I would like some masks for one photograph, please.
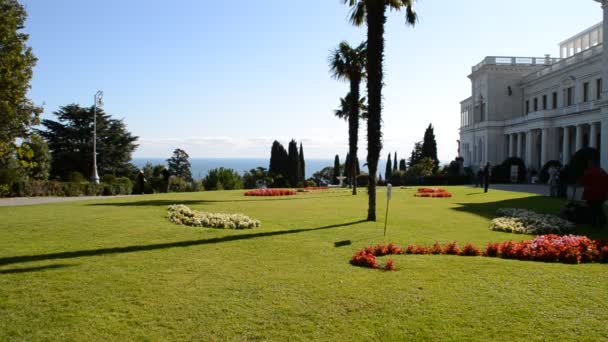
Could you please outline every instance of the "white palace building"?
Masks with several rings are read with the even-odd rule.
[[[461,102],[460,155],[464,160],[464,165],[476,169],[488,162],[495,166],[509,157],[518,157],[523,159],[529,169],[538,171],[547,161],[558,160],[567,165],[575,151],[588,146],[596,148],[600,151],[602,167],[608,171],[608,80],[608,56],[608,52],[604,53],[603,46],[608,46],[608,0],[594,0],[602,4],[604,21],[560,43],[560,58],[542,57],[487,57],[473,68],[469,77],[472,83],[472,96]]]

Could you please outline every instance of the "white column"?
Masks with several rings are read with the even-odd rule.
[[[548,161],[549,149],[551,148],[548,143],[548,139],[549,129],[545,128],[543,128],[541,134],[541,146],[540,163],[542,168]]]
[[[523,143],[524,138],[524,134],[523,132],[521,133],[517,133],[518,137],[518,158],[524,158],[524,148]]]
[[[571,154],[570,149],[570,131],[568,126],[564,126],[563,143],[563,153],[562,164],[565,165],[569,163]]]
[[[526,167],[530,168],[533,167],[533,160],[532,156],[533,150],[533,145],[534,145],[532,141],[533,136],[532,131],[527,131],[525,134],[526,147],[525,156],[525,161]]]
[[[589,143],[589,146],[597,149],[598,145],[597,136],[597,124],[595,123],[590,123]]]
[[[581,149],[583,148],[583,126],[581,125],[577,125],[576,128],[576,133],[575,140],[576,144],[575,145],[575,149],[574,153],[575,153]]]

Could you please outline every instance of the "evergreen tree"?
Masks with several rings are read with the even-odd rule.
[[[52,157],[51,177],[55,178],[68,179],[71,172],[78,172],[87,178],[92,174],[93,162],[93,148],[91,129],[93,125],[93,107],[84,108],[74,104],[62,107],[53,114],[57,116],[57,121],[46,119],[42,121],[43,130],[38,130],[39,134],[47,141]],[[118,176],[132,176],[133,167],[130,163],[132,153],[137,147],[136,141],[138,137],[134,136],[128,131],[125,123],[121,120],[114,119],[101,108],[97,108],[97,162],[100,175],[111,174]]]
[[[340,164],[339,155],[336,155],[335,158],[334,162],[333,179],[333,183],[335,184],[339,184],[339,181],[337,177],[341,176],[340,175]]]
[[[275,140],[273,143],[271,150],[271,154],[268,175],[274,179],[272,187],[284,187],[288,186],[288,179],[289,159],[287,151],[281,143]]]
[[[27,173],[28,177],[39,180],[46,180],[49,178],[51,166],[51,155],[47,144],[38,134],[32,134],[29,139],[22,142],[21,146],[18,150],[18,159],[19,163]]]
[[[407,170],[406,161],[405,159],[401,159],[399,165],[399,171],[405,172]]]
[[[16,138],[27,136],[31,126],[39,123],[39,116],[42,111],[41,107],[36,107],[27,96],[33,74],[33,69],[37,62],[37,58],[33,54],[31,47],[27,46],[29,35],[23,32],[27,16],[25,8],[16,0],[0,0],[0,159],[3,159],[14,152],[16,147],[14,143]]]
[[[302,143],[300,143],[299,160],[300,174],[299,172],[301,182],[304,183],[306,179],[305,165],[305,161]]]
[[[411,155],[408,162],[408,165],[410,168],[418,163],[423,158],[422,151],[422,142],[416,142],[415,145],[414,149],[412,150]]]
[[[391,173],[395,174],[398,170],[398,164],[397,153],[396,150],[394,154],[393,165],[393,172]]]
[[[392,166],[391,155],[389,152],[386,165],[385,174],[385,178],[387,181],[391,179],[392,175]]]
[[[343,175],[345,176],[348,183],[350,185],[352,184],[351,179],[351,172],[350,167],[352,164],[351,165],[350,153],[347,153],[346,156],[344,165],[345,165],[344,171]]]
[[[301,172],[299,162],[300,164],[297,142],[293,139],[289,142],[288,149],[288,176],[289,182],[291,187],[297,187],[299,182],[301,178],[299,173]]]
[[[173,176],[176,176],[185,180],[192,183],[191,165],[189,161],[189,155],[183,150],[178,148],[174,150],[173,155],[167,160],[168,168],[169,173]]]
[[[422,146],[422,158],[429,158],[433,160],[436,166],[433,172],[436,172],[438,168],[439,162],[438,158],[437,145],[432,124],[430,123],[425,132],[423,141]]]

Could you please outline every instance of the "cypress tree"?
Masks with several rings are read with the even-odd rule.
[[[339,184],[339,181],[337,177],[341,176],[340,175],[340,166],[339,155],[336,155],[335,158],[334,162],[333,179],[334,184]]]
[[[344,173],[343,175],[345,176],[348,183],[351,184],[351,176],[352,176],[350,171],[351,171],[349,166],[351,162],[350,153],[347,153],[346,155]]]
[[[306,179],[305,166],[305,161],[302,143],[300,143],[299,160],[300,174],[299,172],[300,180],[303,184]]]
[[[422,142],[416,142],[415,145],[414,149],[412,150],[411,155],[409,159],[408,166],[411,167],[415,165],[423,158],[422,153]]]
[[[391,155],[389,152],[386,165],[385,174],[385,178],[387,181],[390,180],[390,179],[392,175],[392,166]]]
[[[397,172],[398,170],[398,163],[397,154],[396,150],[394,154],[393,165],[393,172],[392,172],[393,174]]]
[[[269,169],[269,174],[276,180],[281,177],[285,178],[288,177],[288,154],[283,145],[279,142],[275,140],[273,143],[271,150],[271,155]],[[282,181],[275,184],[277,186],[284,186],[286,185],[284,181]]]
[[[288,149],[288,170],[287,175],[289,182],[292,187],[297,187],[300,179],[300,175],[301,170],[300,170],[298,149],[297,142],[293,139],[289,142]]]
[[[405,172],[407,169],[406,165],[406,161],[405,159],[401,159],[399,165],[399,171]]]
[[[437,154],[437,145],[432,124],[430,123],[425,132],[423,141],[422,146],[422,158],[431,158],[435,163],[434,173],[438,168],[439,163]]]

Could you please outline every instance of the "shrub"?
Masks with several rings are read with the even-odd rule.
[[[67,179],[70,182],[77,183],[82,182],[86,182],[87,180],[80,172],[74,171],[72,172],[70,172]]]
[[[234,190],[243,188],[243,184],[241,176],[233,169],[220,167],[215,169],[210,170],[206,176],[203,181],[204,186],[206,190]]]
[[[492,168],[491,175],[491,181],[494,183],[511,183],[511,166],[516,165],[518,168],[518,183],[523,183],[526,179],[526,167],[524,162],[522,159],[515,157],[511,157],[503,161],[503,163]]]
[[[295,190],[287,189],[257,189],[255,190],[251,190],[244,193],[245,196],[289,196],[296,195],[297,192]]]
[[[246,229],[260,227],[262,223],[258,220],[255,220],[242,214],[230,214],[214,213],[200,212],[189,208],[183,205],[173,205],[168,207],[168,220],[177,224],[198,227],[200,227],[234,229]]]
[[[464,245],[459,255],[466,256],[478,256],[482,255],[482,254],[481,250],[477,247],[471,244],[472,243],[468,243]]]
[[[384,267],[384,270],[389,271],[395,271],[396,269],[395,264],[394,266],[394,261],[392,259],[388,259]]]
[[[460,252],[460,250],[458,246],[456,241],[453,241],[455,242],[445,244],[443,248],[443,254],[452,255],[458,255]]]
[[[369,183],[369,175],[363,173],[357,176],[357,185],[360,187],[367,187]]]

